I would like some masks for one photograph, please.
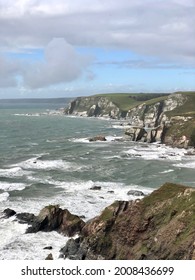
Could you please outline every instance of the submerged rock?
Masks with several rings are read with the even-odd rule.
[[[136,190],[131,190],[127,192],[127,195],[138,196],[145,196],[145,195],[142,191]]]
[[[91,190],[101,190],[101,186],[94,186],[89,189]]]
[[[91,142],[98,141],[107,141],[105,137],[106,136],[99,135],[97,136],[96,136],[89,138],[90,143]]]
[[[19,221],[19,223],[26,223],[32,225],[36,220],[36,216],[34,214],[30,213],[19,213],[15,215],[17,216],[16,217]]]

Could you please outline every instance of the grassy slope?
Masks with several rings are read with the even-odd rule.
[[[118,213],[118,205],[122,202],[116,202],[104,210],[101,215],[90,222],[87,227],[92,229],[88,233],[87,241],[90,245],[95,254],[101,255],[108,259],[142,259],[143,256],[146,259],[192,259],[193,243],[195,239],[195,191],[191,188],[170,183],[163,184],[163,186],[141,200],[136,202],[129,202],[127,208]]]
[[[176,115],[195,115],[195,92],[178,92],[180,93],[187,97],[187,99],[185,103],[181,106],[177,108],[171,112],[171,116]]]
[[[146,104],[150,105],[160,101],[166,99],[167,95],[161,94],[141,93],[138,94],[134,93],[111,93],[107,94],[99,94],[95,96],[99,96],[106,97],[108,98],[123,111],[127,111],[132,108],[136,106],[145,102]]]
[[[179,116],[189,117],[189,118],[187,122],[185,120],[179,119],[179,120],[172,118],[172,124],[167,131],[166,135],[175,138],[182,137],[183,135],[187,136],[190,140],[190,144],[191,146],[195,146],[195,92],[178,92],[180,93],[187,97],[186,102],[181,106],[171,111],[166,113],[168,117],[172,117]]]

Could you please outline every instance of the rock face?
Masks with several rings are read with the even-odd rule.
[[[143,259],[150,260],[171,259],[175,260],[194,259],[195,253],[195,189],[170,183],[166,183],[160,188],[141,200],[129,201],[130,202],[121,201],[117,201],[105,209],[101,215],[88,222],[82,229],[80,239],[70,241],[62,250],[62,256],[74,259],[133,259],[138,260]]]
[[[121,109],[108,98],[108,96],[100,96],[80,97],[71,102],[69,106],[65,111],[65,114],[72,114],[81,116],[100,116],[118,119],[124,118],[129,122],[129,127],[124,134],[128,135],[130,140],[135,141],[141,141],[150,143],[155,142],[159,142],[181,148],[187,148],[190,146],[195,146],[195,92],[183,93],[182,92],[168,95],[169,96],[163,96],[142,102],[138,102],[136,106],[131,106],[129,110],[125,111]]]
[[[65,109],[65,114],[71,114],[81,116],[86,116],[90,117],[94,116],[95,117],[99,117],[103,116],[105,117],[114,118],[121,117],[121,113],[119,108],[111,101],[108,98],[100,96],[92,96],[90,97],[79,97],[72,101],[69,105],[67,109]]]

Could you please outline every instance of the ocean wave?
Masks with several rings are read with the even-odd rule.
[[[195,161],[191,161],[191,162],[182,163],[174,164],[173,166],[182,168],[186,168],[195,169]]]
[[[91,143],[89,144],[102,143],[104,144],[119,140],[123,139],[123,137],[117,136],[113,136],[107,135],[109,136],[105,136],[106,140],[107,141],[89,141],[90,137],[88,138],[74,138],[69,140],[76,143]]]
[[[153,145],[149,144],[151,145],[146,145],[140,146],[142,145],[137,145],[136,147],[122,152],[122,153],[127,155],[131,158],[132,157],[139,157],[145,160],[164,160],[175,161],[179,161],[185,156],[186,150],[184,149],[180,149],[167,147],[163,145]]]
[[[26,185],[23,183],[12,183],[4,182],[0,182],[0,189],[6,191],[21,190],[25,189]]]
[[[163,174],[169,173],[175,171],[173,169],[169,169],[161,172],[158,173]]]
[[[23,169],[26,170],[30,169],[31,170],[57,170],[55,169],[65,170],[73,168],[76,165],[63,160],[42,160],[38,158],[40,157],[34,157],[27,160],[17,163],[17,167],[14,168],[18,168],[18,166]],[[10,166],[15,166],[16,164],[12,165]]]
[[[17,166],[11,167],[14,165],[10,165],[9,168],[0,169],[0,176],[2,177],[11,178],[20,177],[31,174],[33,172],[27,171],[22,169],[21,167]]]

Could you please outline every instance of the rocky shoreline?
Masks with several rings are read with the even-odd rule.
[[[133,193],[138,199],[127,201],[116,201],[112,204],[104,209],[100,215],[86,222],[81,217],[72,214],[66,209],[62,209],[57,205],[50,205],[43,208],[40,212],[38,216],[30,213],[17,213],[11,209],[5,209],[4,214],[4,218],[9,218],[13,216],[20,223],[26,223],[30,226],[26,229],[26,234],[35,233],[39,231],[56,231],[65,236],[71,237],[59,253],[59,258],[79,260],[116,259],[133,259],[137,260],[166,259],[188,260],[195,259],[195,189],[188,187],[170,183],[166,183],[158,189],[146,196],[142,193]],[[53,259],[51,253],[47,259]]]
[[[190,93],[175,93],[143,102],[141,102],[126,111],[122,109],[116,103],[112,101],[113,96],[109,97],[109,95],[103,96],[104,95],[99,96],[81,97],[74,99],[64,111],[66,115],[82,116],[87,117],[103,117],[118,120],[126,120],[128,126],[125,125],[125,134],[128,135],[130,140],[135,141],[140,141],[149,143],[158,142],[174,147],[182,148],[195,147],[195,115],[192,107],[195,106],[195,92]],[[129,100],[137,97],[129,95]]]

